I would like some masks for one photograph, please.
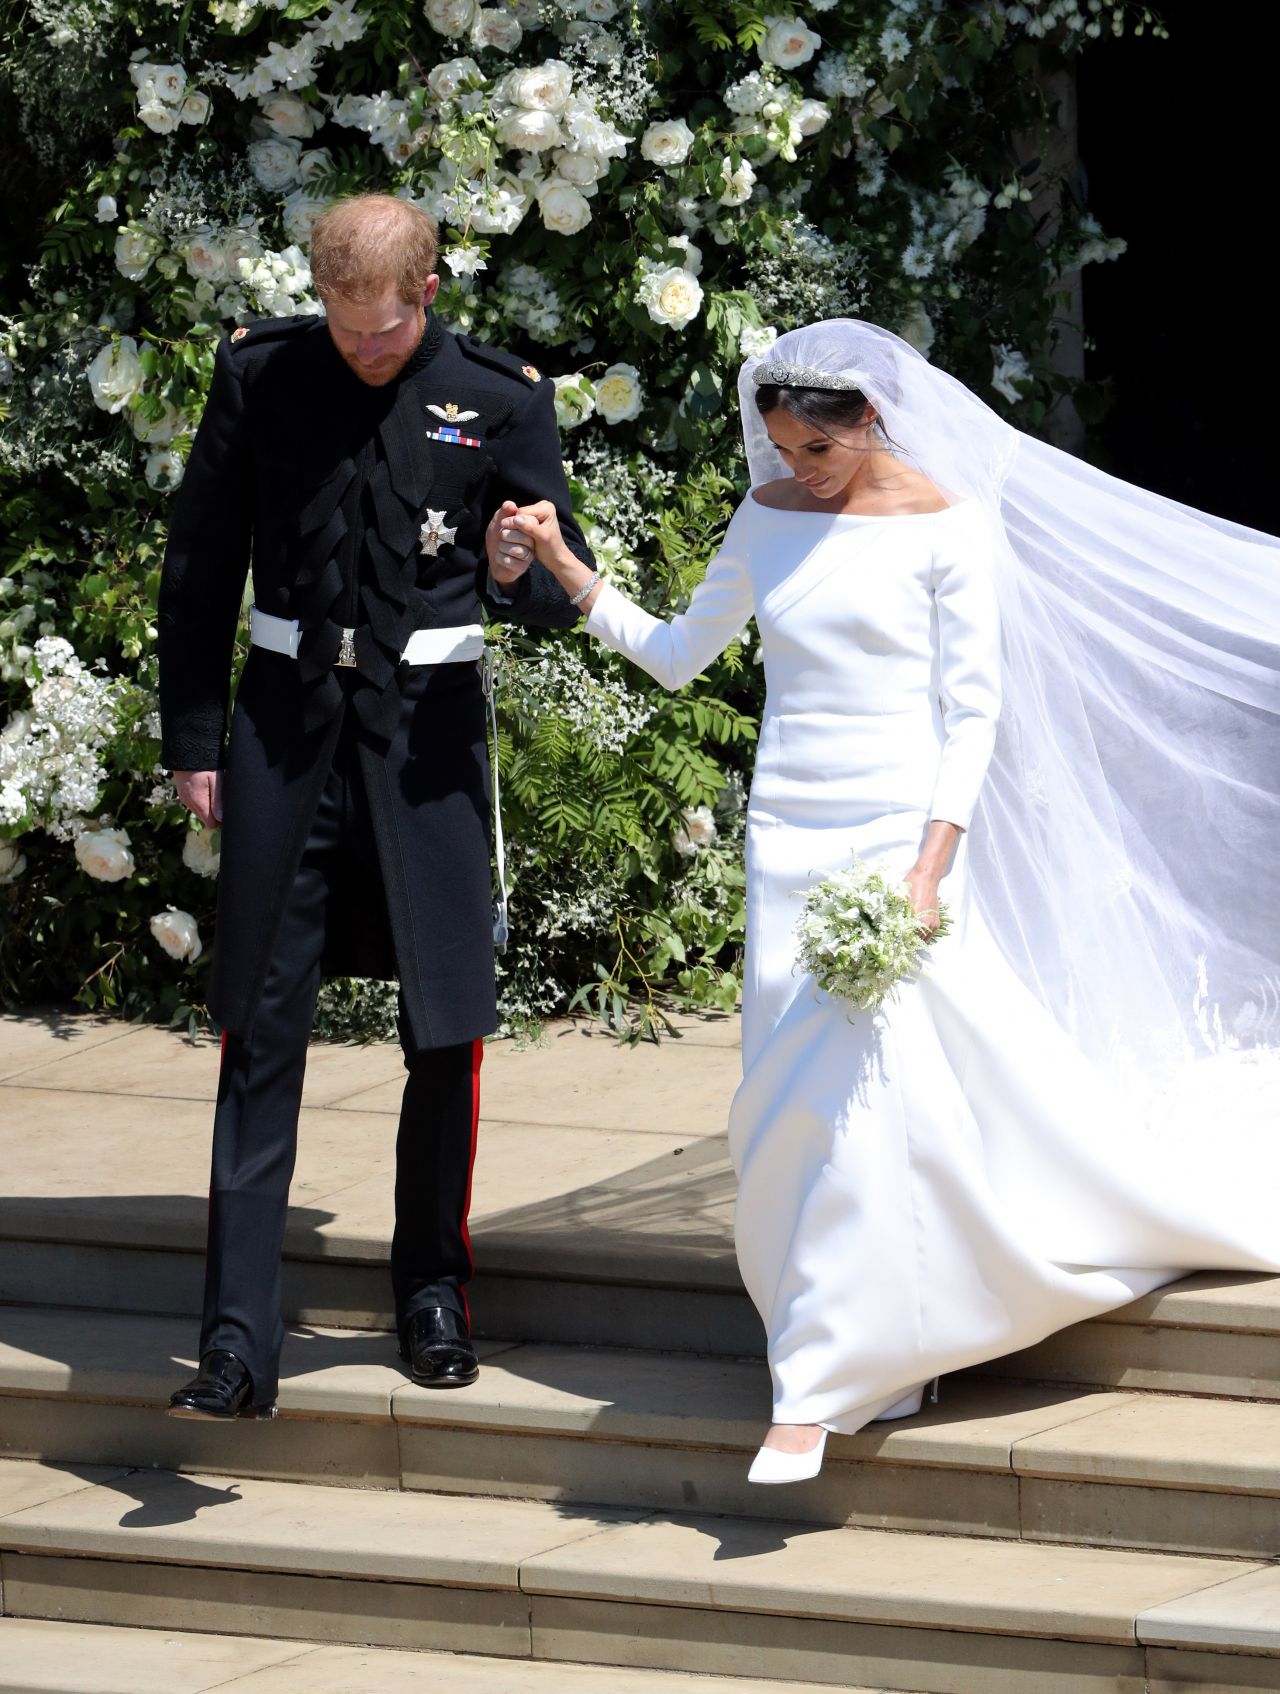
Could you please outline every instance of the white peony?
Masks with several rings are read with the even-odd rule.
[[[607,369],[595,383],[596,406],[603,421],[611,425],[632,420],[638,416],[642,408],[644,395],[639,372],[634,366],[627,363],[616,363]]]
[[[137,342],[131,336],[123,336],[102,348],[88,367],[87,376],[95,404],[101,409],[113,414],[121,412],[143,385],[143,371],[138,355]]]
[[[563,149],[556,153],[553,163],[555,174],[584,191],[594,191],[596,184],[608,173],[609,161],[596,153]]]
[[[0,885],[12,884],[22,875],[27,866],[27,859],[12,841],[0,840]]]
[[[701,849],[709,848],[717,839],[717,829],[711,809],[705,805],[686,809],[682,812],[682,822],[673,833],[673,845],[680,856],[691,858]]]
[[[551,111],[539,108],[510,110],[503,118],[498,127],[498,137],[506,146],[529,152],[539,152],[560,145],[564,138],[559,121]]]
[[[429,91],[439,99],[454,99],[465,85],[476,79],[483,80],[483,74],[475,59],[465,56],[442,62],[427,75],[426,82]]]
[[[728,207],[738,206],[747,202],[751,197],[757,175],[749,161],[742,159],[735,170],[729,157],[721,160],[721,175],[724,187],[719,199],[719,204]]]
[[[184,866],[202,878],[216,878],[220,867],[220,850],[214,846],[214,831],[189,829],[184,840],[182,855]]]
[[[150,920],[150,929],[153,936],[168,955],[178,961],[193,961],[199,957],[202,950],[202,943],[195,920],[190,914],[169,906],[164,912],[154,915]]]
[[[473,27],[480,9],[477,0],[425,0],[423,12],[427,22],[437,33],[452,38],[464,35]]]
[[[185,464],[180,454],[173,447],[160,447],[149,454],[144,464],[144,476],[149,487],[158,492],[172,492],[181,483],[185,470]]]
[[[118,882],[134,874],[135,864],[127,831],[122,828],[107,827],[95,829],[84,829],[76,838],[74,845],[75,857],[81,869],[93,879],[105,882]]]
[[[782,69],[793,69],[809,61],[821,44],[821,36],[812,30],[801,20],[793,16],[777,17],[766,17],[767,32],[757,47],[762,63],[775,65]]]
[[[225,247],[212,229],[204,228],[193,231],[182,250],[188,275],[198,282],[204,280],[215,283],[229,280],[230,274]]]
[[[518,19],[509,12],[489,7],[478,12],[470,33],[471,44],[477,49],[492,48],[505,53],[512,52],[520,44],[524,31]]]
[[[644,275],[636,296],[646,307],[653,321],[668,327],[683,328],[697,316],[702,306],[703,292],[700,282],[683,266],[654,266]]]
[[[113,223],[117,220],[118,214],[117,202],[113,196],[104,194],[97,199],[96,210],[97,221],[101,223]]]
[[[538,203],[544,225],[548,230],[564,235],[571,235],[586,227],[592,216],[589,202],[578,188],[563,179],[553,177],[539,190]]]
[[[276,191],[291,187],[297,182],[301,145],[298,140],[284,137],[269,137],[251,143],[247,150],[248,164],[256,180],[267,191]]]
[[[595,400],[591,384],[579,374],[571,374],[554,378],[554,402],[557,421],[561,429],[568,430],[578,427],[593,415],[595,408]]]
[[[818,133],[829,121],[831,114],[829,106],[816,99],[808,98],[801,101],[791,115],[792,124],[802,137],[808,138]]]
[[[296,95],[282,90],[261,98],[259,105],[266,123],[277,136],[305,139],[309,139],[324,122],[323,114]]]
[[[283,227],[291,242],[309,244],[314,223],[327,207],[328,201],[307,193],[305,188],[298,188],[285,198],[282,213]]]
[[[503,81],[503,95],[514,105],[522,108],[558,112],[566,106],[572,91],[572,72],[569,65],[559,60],[548,60],[535,67],[512,71]]]
[[[206,122],[211,110],[211,100],[205,92],[196,91],[187,95],[179,111],[179,119],[181,123],[189,125],[198,125]]]
[[[641,154],[644,159],[668,168],[680,165],[687,157],[694,142],[694,133],[682,118],[649,125],[641,139]]]
[[[156,134],[170,134],[179,126],[179,115],[175,108],[158,100],[152,99],[139,104],[138,115],[142,122]]]

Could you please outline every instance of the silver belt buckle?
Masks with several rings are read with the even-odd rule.
[[[354,645],[354,628],[343,628],[337,655],[334,662],[335,667],[354,668],[358,665]]]

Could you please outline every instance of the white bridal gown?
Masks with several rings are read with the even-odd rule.
[[[746,498],[685,614],[664,622],[604,585],[585,627],[673,689],[695,678],[755,614],[769,687],[747,817],[748,919],[743,1011],[743,1079],[730,1111],[730,1145],[739,1185],[735,1235],[742,1276],[766,1326],[776,1420],[853,1432],[928,1378],[1024,1347],[1071,1323],[1122,1304],[1191,1268],[1277,1269],[1276,1170],[1246,1173],[1217,1159],[1223,1144],[1170,1149],[1134,1131],[1104,1081],[1005,963],[967,894],[964,838],[942,889],[955,929],[931,949],[926,973],[874,1016],[822,995],[796,965],[795,926],[806,886],[858,855],[905,874],[932,818],[968,826],[994,745],[999,709],[999,629],[984,508],[966,501],[936,513],[882,518],[776,510]]]

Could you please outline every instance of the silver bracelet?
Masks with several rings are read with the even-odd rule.
[[[590,579],[577,593],[570,597],[569,602],[570,606],[577,607],[581,601],[585,599],[602,580],[601,575],[598,571],[593,573]]]

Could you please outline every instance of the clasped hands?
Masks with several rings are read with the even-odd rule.
[[[555,506],[551,501],[540,501],[521,507],[508,500],[503,503],[489,523],[485,539],[491,574],[499,587],[513,585],[529,568],[535,557],[559,577],[576,566],[585,573],[585,568],[564,543]]]

